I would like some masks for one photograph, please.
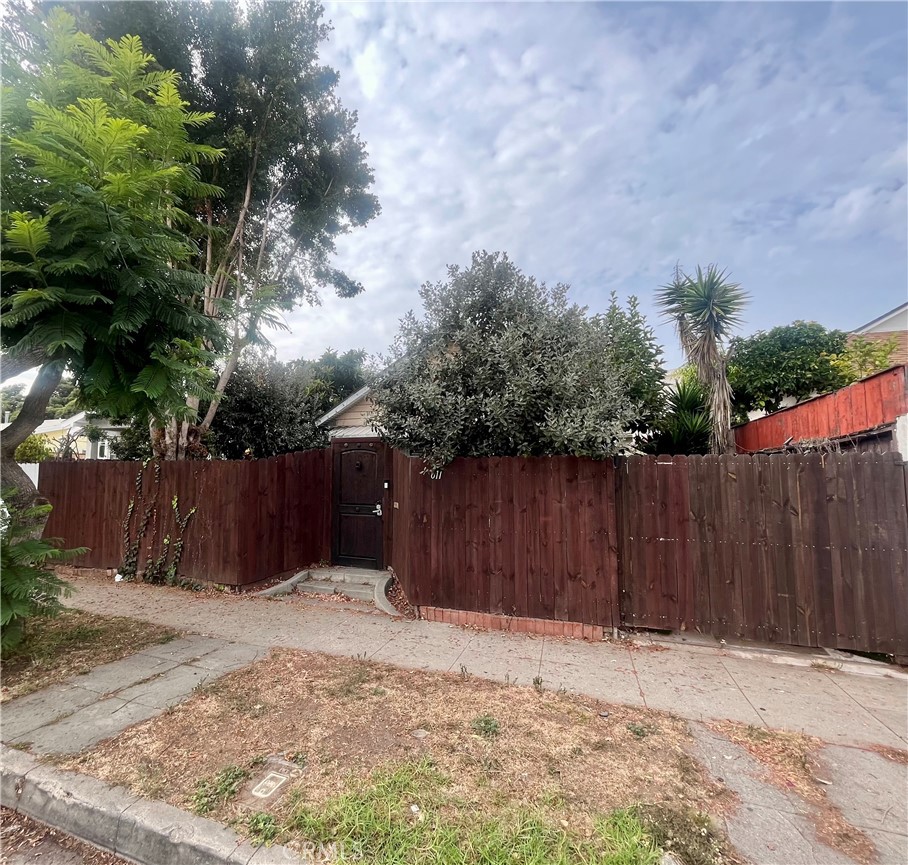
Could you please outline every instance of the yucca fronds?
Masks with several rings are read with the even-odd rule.
[[[656,294],[657,303],[663,311],[676,325],[683,350],[696,371],[698,379],[707,391],[712,427],[710,445],[712,453],[723,453],[734,449],[731,437],[732,392],[728,382],[725,343],[742,321],[742,313],[750,298],[738,284],[730,281],[728,272],[711,263],[705,270],[698,265],[695,275],[687,275],[677,266],[672,281],[659,289]]]

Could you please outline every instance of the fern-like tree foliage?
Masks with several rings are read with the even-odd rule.
[[[60,596],[68,593],[68,586],[49,567],[87,551],[83,548],[62,550],[57,539],[39,539],[32,536],[32,525],[45,520],[51,506],[46,504],[34,506],[21,510],[13,504],[8,507],[0,506],[0,567],[3,577],[0,587],[0,648],[5,652],[21,642],[28,619],[41,616],[55,616],[61,609]],[[11,495],[5,493],[4,497],[10,501]]]
[[[80,4],[84,23],[96,38],[119,38],[128,33],[140,33],[164,67],[180,70],[183,97],[216,116],[211,124],[192,131],[193,139],[224,149],[224,161],[202,169],[204,178],[223,187],[223,197],[198,196],[195,207],[210,228],[198,265],[209,277],[201,310],[224,325],[231,343],[212,366],[218,396],[223,395],[246,346],[266,343],[265,331],[282,325],[282,314],[302,302],[316,302],[321,289],[332,289],[341,297],[352,297],[364,289],[357,280],[332,265],[336,238],[367,223],[380,213],[364,143],[356,132],[357,115],[342,104],[337,93],[338,72],[322,63],[319,50],[331,31],[319,2],[249,0],[160,2],[103,2]],[[192,393],[186,401],[195,430],[178,420],[165,425],[163,456],[180,459],[194,452],[186,446],[190,437],[204,437],[219,411],[220,399],[210,400],[206,409]]]
[[[4,78],[2,129],[2,165],[4,188],[2,219],[2,342],[5,377],[38,366],[39,372],[16,418],[4,432],[1,453],[5,485],[18,489],[24,513],[37,491],[12,458],[16,449],[44,418],[46,407],[65,370],[71,372],[84,407],[114,417],[143,414],[162,418],[185,409],[186,394],[210,395],[210,354],[222,343],[214,320],[199,311],[206,280],[197,268],[198,244],[205,226],[182,202],[219,194],[218,188],[200,180],[200,166],[220,159],[220,150],[191,140],[190,130],[208,124],[211,115],[190,111],[178,93],[178,74],[153,69],[154,60],[136,36],[102,44],[75,29],[73,17],[57,7],[28,34],[4,30]]]

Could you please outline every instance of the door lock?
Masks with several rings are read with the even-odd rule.
[[[382,505],[381,503],[377,503],[374,510],[373,509],[373,514],[380,517],[382,516]]]

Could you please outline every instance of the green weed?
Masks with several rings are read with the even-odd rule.
[[[473,731],[477,734],[486,739],[491,740],[497,737],[501,732],[500,723],[492,716],[487,714],[474,718],[471,724]]]
[[[642,724],[635,722],[631,722],[627,724],[627,728],[637,739],[643,739],[650,735],[658,732],[658,728],[650,724]]]
[[[190,800],[193,809],[197,814],[204,815],[209,813],[219,806],[225,804],[237,793],[241,785],[249,776],[249,771],[238,766],[232,765],[224,768],[212,778],[203,779],[198,782]]]
[[[498,817],[477,820],[474,812],[459,806],[447,789],[451,783],[428,759],[375,773],[369,784],[314,808],[296,798],[286,825],[287,830],[315,844],[336,844],[344,857],[336,861],[360,861],[378,865],[462,865],[473,862],[485,865],[657,865],[660,850],[638,817],[632,811],[617,811],[596,821],[594,834],[587,839],[547,820],[541,814],[523,810],[506,810]]]
[[[272,815],[260,812],[249,816],[247,823],[247,829],[250,840],[260,845],[265,845],[270,846],[277,837],[280,831],[280,828]]]

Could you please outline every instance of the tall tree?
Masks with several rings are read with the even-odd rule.
[[[422,319],[411,313],[403,319],[385,372],[376,378],[373,394],[376,401],[375,421],[393,446],[426,459],[431,470],[440,470],[455,457],[568,454],[604,457],[635,449],[640,419],[657,414],[661,407],[662,388],[651,389],[651,382],[662,378],[661,357],[648,327],[634,307],[626,314],[613,297],[609,314],[590,318],[584,308],[568,303],[566,285],[549,287],[523,274],[506,255],[476,252],[469,268],[449,267],[447,281],[423,285],[420,292],[426,314]]]
[[[262,326],[276,324],[280,313],[303,301],[316,301],[320,288],[331,287],[346,298],[358,294],[363,286],[331,265],[337,236],[371,221],[380,211],[377,199],[369,192],[373,179],[365,148],[355,130],[357,116],[343,107],[336,93],[337,73],[319,61],[319,47],[330,31],[318,2],[218,2],[116,2],[84,4],[83,13],[98,35],[116,37],[135,32],[148,33],[160,61],[183,72],[185,96],[218,118],[195,139],[224,149],[226,158],[203,175],[225,189],[222,198],[202,197],[196,207],[210,230],[199,263],[209,277],[200,306],[205,315],[223,322],[230,335],[230,349],[217,360],[216,394],[223,395],[244,348],[258,341]],[[189,421],[168,424],[166,456],[182,458],[191,424],[204,436],[214,421],[221,400],[212,400],[203,416],[199,417],[199,401],[192,395],[187,401]]]
[[[49,400],[45,413],[45,419],[67,418],[81,410],[79,389],[71,376],[64,374]],[[24,400],[25,384],[18,383],[0,387],[0,416],[6,421],[6,413],[10,412],[10,420],[16,418]]]
[[[741,415],[757,409],[769,412],[778,410],[786,396],[801,401],[815,394],[828,392],[849,383],[849,379],[837,365],[836,358],[846,350],[847,334],[838,330],[829,330],[815,322],[796,321],[791,324],[760,331],[746,338],[736,337],[729,342],[729,382],[733,390],[735,410]]]
[[[210,449],[221,458],[236,459],[250,456],[260,458],[327,445],[326,431],[316,426],[316,420],[332,406],[363,386],[366,380],[364,366],[365,352],[354,350],[341,354],[328,350],[316,361],[302,360],[282,363],[261,352],[245,352],[225,392],[218,422],[210,437]]]
[[[731,431],[732,393],[728,380],[726,344],[734,328],[740,324],[742,312],[749,297],[738,284],[730,282],[727,272],[711,263],[705,271],[698,265],[695,275],[686,275],[678,265],[675,270],[672,282],[660,288],[656,295],[658,304],[675,323],[683,350],[696,371],[699,380],[708,393],[708,405],[711,422],[710,448],[713,453],[734,452],[734,443]]]
[[[115,417],[137,412],[172,413],[185,402],[185,393],[205,394],[205,345],[216,347],[219,342],[216,324],[197,310],[192,298],[202,295],[205,281],[193,266],[195,247],[185,232],[174,228],[195,222],[181,206],[184,197],[215,196],[218,188],[199,181],[198,164],[217,160],[220,151],[191,141],[188,130],[208,123],[209,115],[189,111],[177,92],[177,76],[170,71],[149,72],[151,59],[136,36],[103,45],[75,30],[72,16],[57,7],[34,33],[4,29],[3,176],[6,181],[2,217],[2,338],[4,378],[35,366],[39,370],[16,418],[4,432],[0,453],[5,483],[17,489],[16,504],[24,511],[36,497],[36,488],[14,460],[14,451],[44,418],[50,398],[69,369],[87,408]]]

